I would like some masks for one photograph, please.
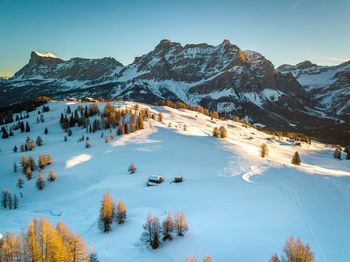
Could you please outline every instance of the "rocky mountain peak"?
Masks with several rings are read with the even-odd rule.
[[[226,39],[224,39],[222,43],[222,45],[226,44],[230,44],[230,41]]]
[[[156,46],[154,50],[157,52],[164,50],[164,51],[168,50],[172,47],[176,46],[180,46],[181,48],[181,44],[177,42],[171,42],[173,41],[166,39],[162,39],[164,40],[161,40],[159,44]]]
[[[29,65],[55,65],[63,62],[63,60],[59,58],[52,53],[50,52],[44,53],[40,53],[36,51],[32,51],[31,53],[31,57],[29,61]]]
[[[304,61],[300,63],[296,64],[296,68],[299,69],[307,69],[315,66],[316,67],[317,65],[312,63],[311,61],[307,60],[305,61]]]

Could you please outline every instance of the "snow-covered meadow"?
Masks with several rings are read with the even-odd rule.
[[[316,142],[296,146],[287,138],[275,138],[251,128],[244,128],[241,124],[230,120],[222,121],[191,111],[139,104],[140,108],[149,107],[152,113],[163,112],[163,122],[145,119],[145,129],[123,136],[117,136],[107,144],[101,136],[101,131],[91,134],[78,127],[72,128],[73,135],[64,143],[65,133],[59,125],[60,115],[69,103],[73,111],[80,104],[71,102],[49,102],[50,111],[45,113],[45,122],[36,124],[37,111],[31,112],[29,120],[31,133],[21,133],[17,129],[12,138],[0,140],[0,188],[5,188],[19,196],[19,190],[16,186],[18,173],[13,173],[13,164],[16,160],[19,171],[22,152],[13,153],[14,145],[20,146],[29,135],[34,141],[39,134],[43,139],[44,145],[24,154],[28,157],[31,153],[36,161],[40,153],[50,153],[53,158],[53,164],[42,171],[46,179],[51,167],[58,177],[54,183],[46,183],[44,190],[38,191],[35,186],[38,170],[33,173],[34,179],[25,182],[19,208],[15,210],[0,209],[0,234],[10,230],[18,232],[34,217],[44,216],[54,223],[61,220],[82,235],[88,245],[93,244],[101,261],[184,261],[186,256],[193,255],[200,260],[208,253],[214,261],[259,262],[267,261],[273,253],[281,254],[285,240],[291,235],[309,243],[317,261],[322,262],[350,261],[350,161],[333,159],[333,149]],[[173,213],[178,210],[183,210],[190,229],[184,236],[164,243],[156,250],[145,248],[139,239],[149,210],[163,220],[169,210]],[[114,225],[111,233],[103,234],[98,230],[97,223],[102,195],[109,189],[115,201],[124,200],[128,217],[125,225]],[[166,181],[158,186],[146,188],[145,184],[149,175],[162,175]],[[224,125],[229,133],[226,139],[212,137],[212,128]],[[259,155],[259,146],[266,142],[270,155],[264,160]],[[301,166],[293,166],[290,162],[295,151],[299,151],[302,162]],[[90,138],[91,148],[85,148],[85,142],[77,142],[83,133]],[[175,176],[184,176],[185,182],[177,184],[170,183]],[[132,162],[137,166],[136,174],[132,175],[126,171]],[[132,107],[136,103],[128,102],[114,102],[118,105]],[[101,113],[105,103],[99,103]],[[110,135],[110,130],[104,130],[104,135]],[[43,134],[46,126],[49,134]]]

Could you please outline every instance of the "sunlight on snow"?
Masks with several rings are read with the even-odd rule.
[[[83,154],[75,156],[66,162],[66,168],[70,168],[75,166],[79,164],[87,161],[91,159],[91,155],[86,154]]]

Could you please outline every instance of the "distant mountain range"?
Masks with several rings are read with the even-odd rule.
[[[318,66],[307,61],[294,65],[283,65],[275,69],[272,63],[259,53],[252,51],[245,51],[225,40],[218,47],[205,44],[192,44],[183,46],[179,43],[163,39],[152,51],[140,57],[136,57],[132,64],[125,66],[113,58],[91,59],[75,58],[65,61],[50,53],[43,54],[33,51],[29,62],[10,79],[0,82],[0,106],[6,106],[43,95],[54,98],[85,97],[121,98],[149,103],[153,103],[161,99],[177,101],[182,101],[188,104],[202,105],[212,111],[216,111],[231,118],[235,116],[272,128],[286,129],[296,127],[311,128],[331,124],[337,121],[350,121],[350,61],[336,66]]]

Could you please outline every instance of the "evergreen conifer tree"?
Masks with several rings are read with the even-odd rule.
[[[8,133],[5,127],[2,127],[2,138],[4,139],[9,137]]]
[[[32,171],[33,170],[35,169],[35,161],[32,155],[30,155],[29,158],[29,165]]]
[[[117,135],[119,135],[119,136],[124,134],[124,128],[122,122],[119,122],[118,127],[118,131]]]
[[[116,220],[118,224],[124,224],[125,221],[127,217],[126,208],[122,200],[120,200],[117,205]]]
[[[188,225],[186,221],[182,210],[181,212],[177,211],[174,216],[175,223],[175,227],[178,235],[181,236],[182,236],[186,233],[188,229]]]
[[[227,136],[227,132],[225,127],[224,126],[220,126],[219,131],[220,138],[226,138]]]
[[[125,134],[129,134],[129,130],[128,125],[129,124],[125,123],[124,128],[124,132]]]
[[[167,239],[172,240],[174,232],[174,223],[172,219],[171,213],[168,211],[167,217],[165,219],[162,223],[162,228],[161,230],[163,238],[162,237],[163,241],[169,240]]]
[[[152,224],[153,234],[152,243],[151,247],[154,249],[156,249],[158,248],[160,244],[160,239],[159,241],[160,235],[160,225],[159,220],[157,216],[154,216],[152,220]]]
[[[18,207],[19,202],[16,194],[14,194],[13,201],[13,205],[14,209],[17,209]]]
[[[157,121],[161,122],[163,120],[163,116],[162,112],[159,112],[158,116]]]
[[[147,216],[147,220],[146,222],[143,226],[144,231],[141,236],[141,240],[146,246],[151,247],[155,250],[159,245],[160,241],[159,240],[160,229],[159,220],[156,216],[153,219],[150,211]]]
[[[219,137],[220,136],[219,129],[216,127],[214,127],[212,134],[214,137]]]
[[[298,151],[296,151],[293,156],[292,160],[291,161],[292,164],[296,165],[300,165],[301,163],[300,157]]]
[[[30,132],[30,127],[27,121],[26,124],[25,132]]]
[[[46,159],[46,165],[48,165],[52,164],[53,160],[50,154],[51,153],[48,153]]]
[[[38,136],[36,140],[36,145],[38,146],[42,146],[43,142],[43,141],[41,137],[42,136]]]
[[[49,174],[48,181],[52,182],[56,180],[56,175],[53,170],[54,169],[50,169]]]
[[[134,125],[132,121],[130,123],[130,133],[132,133],[136,131],[135,125]]]
[[[36,186],[38,190],[42,190],[44,188],[45,182],[42,174],[41,171],[40,171],[38,175],[37,181],[36,182]]]
[[[29,165],[26,169],[25,173],[28,181],[29,180],[32,178],[32,171]]]
[[[260,155],[263,159],[264,158],[268,156],[268,148],[266,144],[264,142],[260,147]]]
[[[115,204],[109,190],[104,195],[101,204],[100,214],[99,221],[99,227],[102,232],[106,233],[110,231],[111,231],[111,225],[115,216]]]
[[[24,154],[22,154],[21,163],[22,168],[25,173],[25,171],[26,169],[29,164],[29,160],[26,158]]]
[[[136,167],[134,163],[132,163],[129,167],[128,171],[130,174],[134,174],[136,171]]]
[[[40,154],[39,156],[38,165],[41,169],[45,167],[46,163],[46,158],[44,154]]]
[[[274,254],[269,260],[269,262],[280,262],[280,261],[277,254]]]
[[[19,189],[23,188],[23,184],[24,184],[21,174],[19,173],[18,177],[17,186]]]
[[[87,262],[99,262],[97,254],[92,246],[90,249],[89,256]]]
[[[7,195],[7,206],[10,210],[11,208],[12,210],[13,204],[12,196],[10,192],[8,192]]]
[[[314,262],[314,255],[312,251],[311,251],[308,243],[305,245],[301,242],[299,238],[295,242],[293,236],[290,236],[287,240],[284,247],[283,246],[284,256],[282,257],[282,261],[286,261],[295,262],[293,261],[300,262]]]
[[[8,195],[8,193],[5,187],[2,191],[2,195],[1,202],[2,207],[6,209],[7,207],[8,199],[7,201]]]
[[[212,260],[210,256],[209,255],[205,255],[203,261],[204,262],[211,262]]]
[[[137,119],[139,129],[144,129],[143,117],[140,112],[139,115]]]

